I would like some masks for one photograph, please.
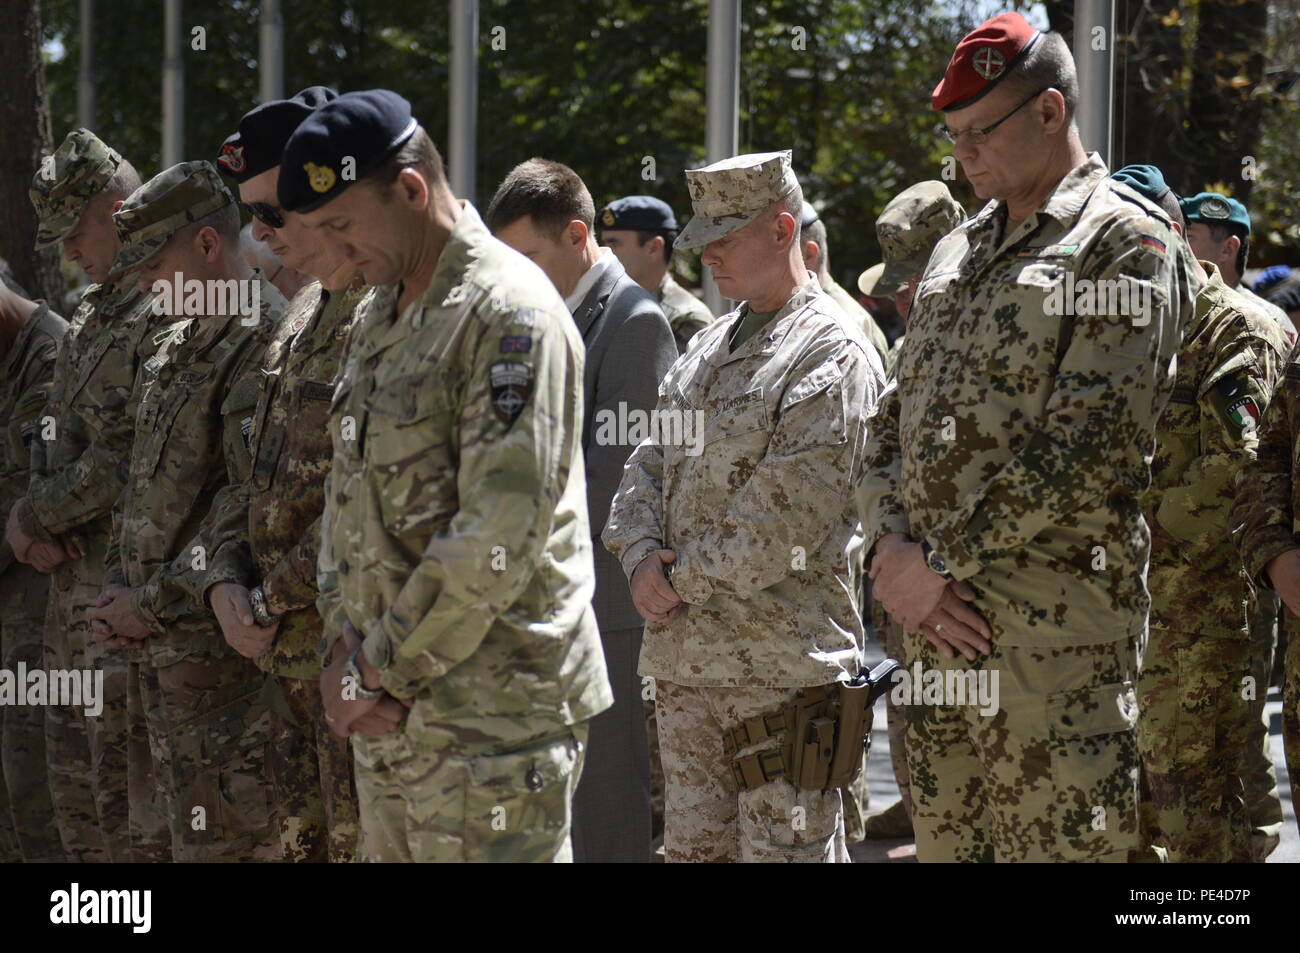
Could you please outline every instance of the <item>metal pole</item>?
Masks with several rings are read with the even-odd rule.
[[[706,149],[708,164],[736,155],[738,147],[739,80],[739,60],[741,9],[740,0],[710,0],[707,43],[706,94]],[[724,300],[707,270],[702,268],[702,279],[706,305],[716,314],[724,312]]]
[[[1073,53],[1079,82],[1079,104],[1076,117],[1084,150],[1098,152],[1104,162],[1110,163],[1112,136],[1112,102],[1114,55],[1114,0],[1076,0]]]
[[[162,167],[166,169],[182,161],[184,154],[184,63],[183,59],[184,29],[182,21],[182,0],[165,0],[164,31],[165,29],[162,93],[163,114],[162,119]]]
[[[262,0],[260,21],[259,52],[260,78],[260,101],[264,103],[284,98],[284,64],[283,19],[280,0]]]
[[[449,90],[448,174],[450,187],[455,196],[474,202],[476,185],[476,145],[478,0],[452,0],[450,26],[451,44]]]
[[[78,126],[93,130],[96,120],[95,77],[94,72],[94,0],[80,0],[80,44],[79,67],[77,79],[77,108]]]

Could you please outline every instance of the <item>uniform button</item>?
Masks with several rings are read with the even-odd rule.
[[[379,355],[373,355],[367,359],[366,364],[367,368],[373,369],[377,367],[379,362]]]
[[[349,562],[345,559],[340,561],[338,565],[338,569],[340,573],[345,574],[349,572]]]
[[[540,772],[534,767],[525,775],[525,784],[530,791],[537,792],[541,790],[544,786],[544,779]]]
[[[336,503],[341,506],[346,504],[348,500],[346,494],[340,491],[336,496]]]

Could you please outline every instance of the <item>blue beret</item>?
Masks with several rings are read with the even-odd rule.
[[[1124,184],[1156,204],[1170,189],[1160,170],[1155,165],[1126,165],[1112,174],[1111,178]]]
[[[312,86],[301,91],[289,99],[271,101],[254,108],[241,119],[238,131],[225,140],[216,161],[220,168],[231,175],[237,182],[242,183],[278,165],[285,145],[292,134],[305,118],[322,105],[338,97],[338,92],[323,86]]]
[[[409,101],[393,91],[378,89],[343,94],[315,111],[299,125],[287,142],[282,157],[277,192],[279,203],[285,211],[310,212],[336,198],[355,181],[387,160],[414,134],[419,125],[411,114]]]
[[[678,227],[673,211],[665,202],[652,196],[642,195],[635,195],[617,199],[606,206],[599,217],[603,229],[642,231],[676,231]]]
[[[1267,290],[1280,282],[1291,274],[1292,270],[1289,265],[1276,265],[1265,268],[1253,285],[1253,290],[1258,294],[1262,294]]]
[[[1243,231],[1248,237],[1251,232],[1250,218],[1244,205],[1235,199],[1214,192],[1203,192],[1189,198],[1181,199],[1180,206],[1188,222],[1199,222],[1212,225],[1217,224],[1232,226],[1234,231]]]

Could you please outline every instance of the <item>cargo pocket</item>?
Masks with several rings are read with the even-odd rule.
[[[754,861],[822,863],[834,860],[842,804],[840,790],[822,792],[797,789],[788,782],[776,781],[740,794],[738,824]]]
[[[470,758],[465,807],[465,850],[467,862],[550,862],[567,853],[573,780],[579,757],[578,741],[570,734],[515,752]]]
[[[1063,861],[1089,859],[1137,846],[1137,794],[1139,759],[1136,735],[1137,705],[1133,684],[1127,681],[1048,694],[1045,708],[1050,730],[1057,849]]]
[[[188,840],[210,844],[265,830],[271,821],[268,775],[265,762],[270,730],[270,712],[259,702],[260,690],[237,699],[178,730],[177,761],[173,769],[177,777],[178,804],[174,805]],[[194,807],[202,807],[206,816],[206,830],[193,831]]]

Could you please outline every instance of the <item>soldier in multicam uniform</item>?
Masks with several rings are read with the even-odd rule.
[[[0,422],[0,511],[7,513],[26,489],[30,476],[31,448],[38,443],[47,422],[43,419],[60,342],[65,336],[68,324],[43,301],[33,301],[0,283]],[[46,769],[44,726],[46,705],[0,698],[0,807],[7,811],[0,824],[14,832],[8,851],[18,854],[4,859],[31,862],[63,862],[65,858],[53,820],[54,811]],[[11,693],[25,670],[42,670],[42,629],[49,588],[49,569],[69,558],[61,542],[36,540],[15,547],[0,541],[0,666],[9,682],[5,694]]]
[[[81,862],[170,859],[170,846],[160,838],[131,840],[127,785],[127,663],[123,655],[91,640],[88,613],[103,588],[106,550],[112,530],[112,507],[126,482],[126,463],[133,436],[132,388],[139,364],[156,350],[154,336],[165,319],[153,314],[150,296],[140,292],[129,278],[114,282],[105,280],[121,248],[111,214],[142,183],[133,166],[86,129],[71,131],[53,157],[52,175],[37,172],[30,191],[41,221],[38,246],[62,241],[64,258],[77,263],[94,283],[84,292],[58,357],[47,414],[53,421],[53,439],[35,445],[31,486],[16,508],[17,531],[25,538],[49,540],[59,536],[76,556],[54,570],[44,632],[46,665],[54,669],[104,672],[103,709],[92,719],[79,707],[51,707],[46,714],[46,755],[58,829],[67,855]]]
[[[648,621],[639,672],[654,679],[661,752],[666,782],[665,856],[668,861],[729,860],[847,862],[840,792],[792,784],[778,735],[738,738],[735,730],[784,708],[809,691],[854,676],[860,668],[863,633],[855,602],[862,564],[850,492],[857,481],[867,415],[873,412],[884,377],[877,352],[804,267],[798,242],[802,195],[786,152],[738,156],[686,174],[696,214],[676,242],[679,247],[705,246],[702,258],[725,295],[748,302],[698,335],[661,384],[658,411],[703,415],[704,448],[697,456],[678,444],[644,440],[630,457],[602,539],[627,572],[639,610]]]
[[[1247,314],[1212,262],[1198,262],[1194,267],[1197,289],[1192,320],[1185,328],[1177,359],[1174,391],[1159,420],[1151,486],[1142,501],[1152,539],[1148,583],[1151,593],[1149,637],[1140,662],[1138,739],[1143,765],[1141,816],[1143,844],[1163,846],[1171,861],[1244,862],[1252,859],[1250,827],[1238,757],[1247,740],[1245,726],[1250,694],[1244,690],[1250,657],[1248,606],[1251,588],[1227,522],[1237,473],[1247,461],[1256,437],[1256,422],[1269,401],[1289,347],[1273,321]],[[1158,206],[1170,219],[1181,236],[1184,228],[1179,204],[1158,169],[1151,166],[1128,166],[1112,176]]]
[[[1137,499],[1147,486],[1156,421],[1172,386],[1171,360],[1192,303],[1188,259],[1169,224],[1151,205],[1111,182],[1099,157],[1085,154],[1072,119],[1078,87],[1072,59],[1062,37],[1033,30],[1018,13],[989,19],[960,42],[931,102],[953,128],[954,151],[978,195],[997,199],[938,243],[917,289],[896,376],[873,424],[859,496],[876,597],[904,627],[907,662],[937,673],[997,674],[998,705],[992,716],[951,696],[944,704],[908,705],[906,738],[917,849],[920,860],[1127,860],[1138,852],[1136,656],[1150,601],[1143,581],[1150,546]],[[1122,288],[1133,314],[1117,306],[1075,307],[1074,278]]]
[[[889,352],[889,343],[883,331],[868,311],[845,289],[835,281],[829,270],[830,258],[826,225],[815,208],[805,200],[802,207],[801,222],[801,251],[805,267],[816,275],[825,293],[834,299],[846,316],[858,322],[869,342],[875,347],[883,365]]]
[[[252,475],[241,494],[226,497],[231,511],[211,514],[207,528],[228,527],[235,533],[229,540],[209,540],[210,551],[219,552],[222,546],[248,547],[252,560],[216,558],[203,582],[209,604],[236,607],[221,618],[227,643],[276,679],[281,695],[273,706],[269,767],[285,859],[297,862],[351,861],[355,855],[358,824],[350,745],[328,729],[320,696],[318,646],[324,630],[315,603],[321,515],[332,452],[329,424],[330,400],[350,329],[368,291],[353,266],[299,219],[278,209],[276,191],[282,149],[299,122],[338,93],[323,87],[309,87],[290,99],[265,103],[244,116],[237,132],[225,141],[217,163],[237,180],[240,197],[253,213],[252,235],[277,253],[287,268],[318,277],[294,298],[271,341],[264,364],[255,372],[265,377],[251,432]]]
[[[679,355],[685,352],[691,338],[715,319],[706,304],[678,284],[669,271],[678,226],[671,207],[653,196],[635,195],[618,199],[606,206],[597,218],[601,226],[601,243],[613,250],[630,276],[657,300],[674,332]],[[651,745],[657,762],[657,740]]]
[[[1276,594],[1266,588],[1257,592],[1257,603],[1251,617],[1250,675],[1258,688],[1245,710],[1240,712],[1245,739],[1239,749],[1256,860],[1263,861],[1279,844],[1283,813],[1279,798],[1265,707],[1277,643],[1280,603]],[[1255,294],[1241,279],[1247,266],[1252,228],[1248,209],[1239,201],[1219,193],[1203,192],[1179,202],[1187,222],[1187,239],[1196,257],[1216,263],[1227,286],[1240,296],[1242,310],[1275,326],[1290,344],[1296,341],[1296,330],[1286,312]]]
[[[1300,491],[1300,447],[1296,444],[1300,428],[1300,346],[1291,351],[1259,429],[1255,459],[1237,472],[1236,501],[1229,524],[1243,527],[1237,542],[1248,573],[1262,593],[1276,592],[1286,607],[1289,638],[1284,662],[1282,723],[1285,755],[1290,777],[1292,804],[1300,804],[1300,595]]]
[[[938,241],[965,219],[964,209],[952,197],[946,185],[938,180],[928,180],[911,186],[893,198],[876,219],[876,231],[883,259],[881,272],[872,285],[873,295],[892,295],[904,323],[910,313],[914,290]],[[906,755],[904,706],[891,705],[887,712],[891,762],[900,793],[900,800],[880,814],[867,818],[864,828],[865,837],[912,837],[910,776]],[[872,601],[873,628],[887,656],[899,659],[904,657],[903,631],[878,602]],[[900,335],[886,358],[887,370],[892,373],[905,336]]]
[[[401,97],[384,89],[342,95],[301,122],[285,149],[278,186],[280,205],[334,240],[370,284],[385,284],[358,320],[330,408],[334,455],[327,487],[318,578],[326,641],[321,687],[327,720],[340,735],[353,737],[363,858],[370,861],[570,861],[569,816],[588,720],[612,703],[591,602],[593,577],[581,443],[583,345],[571,316],[542,271],[492,237],[473,207],[451,195],[438,152]]]
[[[136,384],[137,408],[127,484],[113,514],[118,532],[109,544],[104,592],[90,613],[95,638],[115,647],[131,646],[128,690],[137,697],[131,716],[143,719],[150,751],[133,743],[128,753],[132,815],[157,810],[169,826],[174,861],[271,860],[282,856],[263,775],[270,715],[262,702],[264,674],[228,646],[201,595],[186,582],[202,564],[247,553],[206,552],[196,534],[205,515],[238,487],[228,482],[228,471],[250,472],[248,436],[260,388],[255,373],[286,302],[273,286],[243,262],[238,247],[239,220],[234,200],[209,162],[186,162],[163,171],[131,195],[114,217],[123,245],[109,278],[132,273],[140,290],[158,289],[158,307],[172,317],[156,354],[143,363]],[[199,281],[203,314],[187,317],[176,311],[184,286],[185,311],[196,308],[191,289]],[[245,311],[228,292],[241,287]],[[219,285],[227,300],[221,311],[215,299]]]

